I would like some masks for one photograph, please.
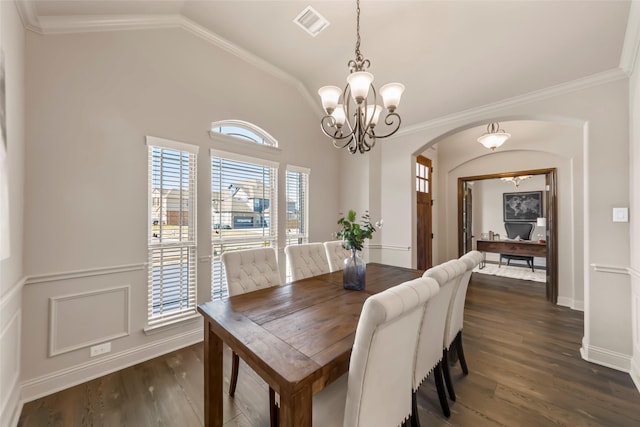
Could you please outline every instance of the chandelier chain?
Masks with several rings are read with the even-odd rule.
[[[355,51],[356,61],[361,63],[363,58],[360,49],[361,38],[360,35],[360,4],[359,0],[357,0],[357,5],[356,10],[357,14],[356,35],[356,42]]]

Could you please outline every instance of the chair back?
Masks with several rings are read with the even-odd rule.
[[[504,224],[507,235],[507,237],[511,239],[515,239],[519,236],[521,240],[530,240],[532,231],[534,227],[533,223],[511,222],[505,222]]]
[[[337,240],[333,241],[328,241],[324,242],[325,249],[327,258],[329,263],[330,272],[340,271],[344,269],[344,261],[351,256],[351,252],[343,247],[341,240]]]
[[[423,316],[426,302],[440,291],[436,281],[430,278],[419,278],[393,287],[370,297],[365,301],[357,328],[349,368],[347,394],[343,427],[399,426],[407,419],[411,412],[411,397],[412,369],[419,329]]]
[[[465,264],[457,259],[443,263],[424,272],[423,277],[429,277],[435,279],[439,285],[440,290],[427,304],[419,335],[414,370],[413,381],[412,385],[414,392],[442,358],[444,343],[445,327],[451,307],[452,298],[458,286],[461,277],[466,270]]]
[[[232,296],[249,292],[273,286],[277,286],[281,284],[281,279],[275,249],[271,247],[265,247],[225,252],[221,255],[221,260],[225,270],[229,295]]]
[[[287,268],[292,280],[294,281],[330,272],[325,249],[322,243],[312,243],[296,245],[289,245],[285,247],[285,251],[287,262]]]
[[[464,315],[464,310],[468,286],[473,269],[481,262],[483,257],[481,252],[472,250],[458,259],[466,265],[466,270],[462,274],[456,291],[452,299],[452,303],[450,312],[445,329],[444,344],[448,348],[454,340],[458,332],[463,329]]]

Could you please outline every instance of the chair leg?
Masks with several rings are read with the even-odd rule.
[[[239,356],[234,352],[232,352],[232,367],[230,380],[229,391],[229,396],[234,397],[235,392],[237,383],[239,364]]]
[[[276,403],[275,396],[275,392],[270,386],[269,389],[269,394],[270,416],[270,426],[273,427],[277,427],[279,424],[279,416],[278,407]]]
[[[412,392],[412,410],[410,420],[410,427],[420,427],[420,423],[419,418],[417,404],[417,390]]]
[[[444,415],[448,418],[450,417],[450,411],[444,387],[441,365],[442,361],[438,363],[434,369],[433,373],[439,400]]]
[[[449,365],[448,356],[448,351],[445,347],[443,350],[442,366],[443,374],[447,390],[449,394],[449,398],[453,401],[456,401],[456,397],[452,382]]]
[[[460,330],[457,335],[454,341],[457,350],[458,356],[463,373],[466,375],[469,373],[467,365],[464,354],[462,340],[462,330]]]

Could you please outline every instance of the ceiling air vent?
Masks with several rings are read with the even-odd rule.
[[[317,36],[319,33],[329,25],[329,22],[314,9],[310,6],[307,6],[293,21],[302,28],[313,37]]]

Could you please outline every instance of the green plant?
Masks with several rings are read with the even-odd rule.
[[[346,217],[341,217],[337,222],[341,229],[335,234],[338,238],[343,240],[343,246],[347,249],[351,249],[362,250],[365,239],[371,239],[373,234],[376,230],[376,227],[381,228],[382,226],[382,220],[376,222],[375,226],[371,223],[368,210],[362,215],[362,219],[360,223],[356,222],[356,212],[353,210],[349,210]]]

